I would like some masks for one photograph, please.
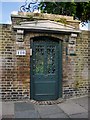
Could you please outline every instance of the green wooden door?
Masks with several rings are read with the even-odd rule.
[[[60,85],[58,84],[60,84],[59,79],[60,78],[59,75],[59,56],[60,52],[59,45],[59,41],[56,41],[51,38],[47,37],[38,37],[33,39],[32,50],[33,48],[33,53],[31,61],[32,61],[31,64],[32,64],[31,67],[31,75],[32,73],[31,78],[31,98],[37,100],[54,100],[58,98],[59,96],[59,92],[60,88],[59,90]]]

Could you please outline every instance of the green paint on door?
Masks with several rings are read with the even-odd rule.
[[[60,41],[56,39],[51,37],[47,37],[43,36],[44,37],[35,37],[33,38],[33,42],[31,42],[31,46],[33,50],[33,55],[31,57],[31,99],[40,100],[54,100],[59,98],[61,94],[61,89],[58,87],[61,87],[61,83],[60,80],[61,82],[61,77],[58,75],[61,75],[60,67],[61,67],[60,63],[61,59],[60,55],[61,53],[60,54],[61,50],[60,48],[61,46]]]

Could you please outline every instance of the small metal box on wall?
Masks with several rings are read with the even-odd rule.
[[[72,33],[69,39],[68,48],[68,54],[71,55],[76,55],[76,40],[77,34],[74,34]]]
[[[17,42],[23,42],[23,36],[24,30],[17,30],[16,39]]]

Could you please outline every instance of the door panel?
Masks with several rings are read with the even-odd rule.
[[[33,39],[33,51],[32,62],[33,60],[32,69],[32,79],[33,89],[32,87],[33,95],[33,99],[38,100],[52,100],[57,99],[59,95],[57,94],[59,94],[58,89],[59,91],[59,73],[58,75],[59,71],[59,59],[58,61],[59,57],[58,58],[59,54],[59,43],[58,41],[54,41],[51,39],[47,37],[41,38]]]
[[[34,70],[34,75],[44,74],[44,53],[45,55],[44,51],[45,47],[42,45],[34,45],[35,48],[33,49],[35,50],[34,55],[35,53],[34,58],[34,67],[35,65]]]

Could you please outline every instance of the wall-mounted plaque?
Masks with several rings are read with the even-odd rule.
[[[16,55],[20,55],[21,56],[26,55],[26,50],[16,50]]]

